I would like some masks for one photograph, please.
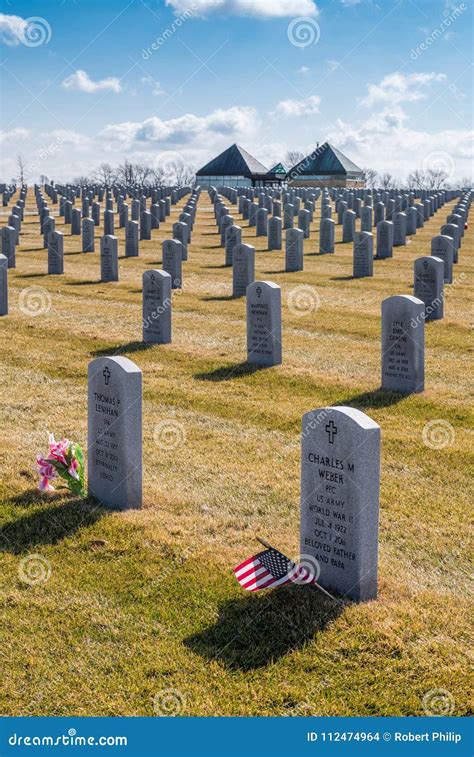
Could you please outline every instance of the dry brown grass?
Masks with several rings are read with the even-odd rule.
[[[36,215],[26,216],[15,271],[10,271],[10,315],[0,320],[2,433],[0,444],[4,522],[3,587],[7,628],[2,650],[10,672],[3,711],[9,714],[153,715],[153,695],[166,688],[179,690],[185,715],[263,714],[390,715],[422,713],[422,696],[432,689],[445,688],[454,696],[454,714],[468,713],[468,525],[472,439],[469,395],[469,350],[473,271],[472,228],[466,233],[445,308],[445,320],[426,325],[426,392],[388,405],[378,394],[380,366],[380,302],[389,295],[412,292],[413,259],[427,252],[450,208],[445,205],[392,260],[376,261],[374,278],[350,281],[353,246],[337,242],[335,255],[318,256],[317,232],[305,244],[305,272],[283,273],[283,252],[265,252],[266,243],[243,224],[245,241],[255,244],[257,276],[282,286],[284,363],[278,368],[247,374],[240,365],[245,359],[245,301],[229,299],[231,284],[207,196],[203,193],[184,277],[184,291],[173,295],[173,344],[141,349],[141,274],[146,268],[161,267],[161,241],[168,237],[177,212],[141,248],[139,259],[120,259],[120,283],[99,283],[99,254],[81,254],[81,237],[65,236],[65,276],[48,276]],[[243,596],[229,569],[253,551],[257,532],[291,555],[297,552],[299,511],[299,424],[306,411],[336,402],[358,406],[381,424],[383,439],[379,600],[337,611],[312,590],[278,591],[259,597]],[[86,442],[86,381],[88,361],[99,354],[127,354],[144,373],[144,509],[113,515],[61,496],[48,501],[34,492],[33,455],[45,447],[47,430]],[[19,563],[28,552],[41,553],[53,569],[48,582],[30,586],[18,580]],[[319,309],[300,318],[288,309],[288,293],[301,284],[313,286],[322,301]],[[422,442],[423,426],[433,418],[448,421],[454,429],[454,443],[439,452]],[[50,311],[30,318],[19,309],[20,293],[35,285],[51,296]],[[156,442],[156,426],[163,421],[174,423],[183,441],[168,451]],[[119,251],[123,254],[123,230],[119,230]],[[31,189],[27,209],[34,209]]]

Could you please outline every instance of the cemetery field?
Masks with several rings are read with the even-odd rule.
[[[374,278],[352,279],[352,243],[342,244],[342,227],[337,225],[335,254],[319,255],[319,202],[305,250],[304,272],[284,273],[284,251],[266,252],[266,237],[257,237],[233,206],[232,213],[245,241],[256,246],[256,278],[275,282],[282,288],[283,365],[259,371],[246,364],[245,298],[232,299],[232,268],[227,269],[208,194],[201,195],[187,262],[183,262],[183,291],[173,291],[173,342],[167,346],[142,344],[141,273],[162,266],[161,241],[170,238],[183,198],[149,241],[140,241],[140,258],[124,258],[124,229],[118,229],[120,282],[100,283],[98,228],[95,253],[81,254],[81,236],[72,236],[53,206],[57,230],[65,232],[65,275],[49,276],[31,187],[15,269],[9,271],[10,314],[0,322],[0,362],[2,390],[0,452],[1,468],[3,636],[1,653],[6,675],[1,712],[10,715],[422,715],[427,703],[441,688],[453,703],[453,715],[469,714],[470,616],[469,514],[472,501],[473,444],[470,388],[472,367],[473,226],[466,233],[446,296],[444,320],[426,323],[425,393],[405,396],[380,392],[380,308],[384,297],[413,293],[413,261],[426,253],[455,202],[445,204],[391,259],[374,261]],[[304,412],[329,405],[350,405],[364,411],[381,426],[382,446],[378,601],[352,605],[327,599],[315,587],[294,587],[253,594],[243,592],[231,572],[233,567],[258,550],[257,534],[288,555],[299,555],[300,424]],[[48,431],[87,444],[87,367],[92,358],[123,354],[143,370],[144,508],[115,513],[67,494],[42,495],[36,490],[35,453],[46,451]],[[32,565],[45,580],[23,580]],[[3,225],[15,200],[1,210]]]

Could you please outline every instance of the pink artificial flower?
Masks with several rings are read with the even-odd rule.
[[[58,442],[55,441],[53,433],[49,435],[49,444],[50,448],[49,453],[49,458],[50,458],[66,465],[66,457],[70,444],[69,440],[63,439]]]
[[[70,466],[68,470],[68,474],[73,478],[77,480],[79,480],[78,467],[78,463],[77,461],[74,457],[71,462]]]
[[[45,491],[49,492],[54,491],[54,487],[50,484],[50,480],[52,480],[57,477],[57,473],[50,461],[38,455],[36,461],[37,468],[41,478],[39,485],[40,491]]]
[[[42,477],[39,484],[39,490],[42,491],[48,492],[52,492],[54,491],[54,487],[49,483],[49,479],[46,477]]]

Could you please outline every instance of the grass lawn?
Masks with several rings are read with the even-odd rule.
[[[352,281],[352,244],[341,244],[342,226],[336,226],[336,254],[318,256],[319,202],[311,239],[305,241],[305,271],[284,273],[284,252],[265,252],[266,242],[242,221],[244,241],[256,245],[256,276],[282,286],[283,320],[283,366],[255,372],[246,371],[245,299],[231,300],[231,269],[226,268],[207,193],[202,194],[181,293],[173,293],[173,344],[143,348],[141,341],[141,275],[146,268],[161,267],[161,240],[169,238],[178,207],[149,241],[140,243],[140,257],[124,259],[123,230],[119,230],[120,282],[103,284],[99,280],[99,254],[81,254],[81,239],[65,233],[65,275],[49,277],[31,188],[15,270],[9,270],[10,316],[0,319],[2,560],[4,698],[1,712],[10,715],[420,715],[439,688],[454,716],[469,713],[469,513],[472,500],[472,425],[469,394],[473,276],[473,224],[464,237],[453,285],[447,287],[444,320],[426,324],[426,389],[423,394],[398,398],[380,393],[380,306],[386,296],[412,293],[414,259],[430,252],[430,244],[454,203],[445,206],[390,260],[374,261],[374,277]],[[309,586],[246,595],[236,582],[230,569],[258,549],[255,533],[294,557],[299,543],[299,430],[303,413],[330,404],[352,405],[369,414],[382,428],[382,462],[378,601],[357,605],[337,605]],[[35,453],[46,450],[48,430],[87,444],[87,363],[97,355],[126,355],[144,371],[144,506],[141,511],[111,512],[64,494],[39,495],[33,466]],[[449,445],[435,450],[423,442],[423,428],[432,419],[451,424]],[[296,312],[295,287],[312,286],[303,292],[320,307]],[[45,581],[24,582],[36,566]],[[38,304],[51,304],[39,316],[28,315]],[[2,226],[10,210],[2,208]]]

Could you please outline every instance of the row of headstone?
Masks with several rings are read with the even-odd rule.
[[[300,552],[303,565],[310,563],[320,585],[327,590],[357,602],[375,599],[377,595],[380,470],[380,427],[369,417],[357,409],[342,406],[321,408],[307,413],[302,422],[300,526]],[[142,371],[129,359],[122,357],[99,357],[88,365],[88,494],[105,506],[114,509],[140,508],[143,503],[142,415],[143,389]],[[268,364],[267,342],[262,342],[260,332],[276,326],[271,316],[278,313],[279,288],[264,282],[256,282],[250,289],[248,299],[248,317],[254,321],[249,338],[249,352]],[[145,274],[154,288],[151,278],[156,272],[150,271]]]

